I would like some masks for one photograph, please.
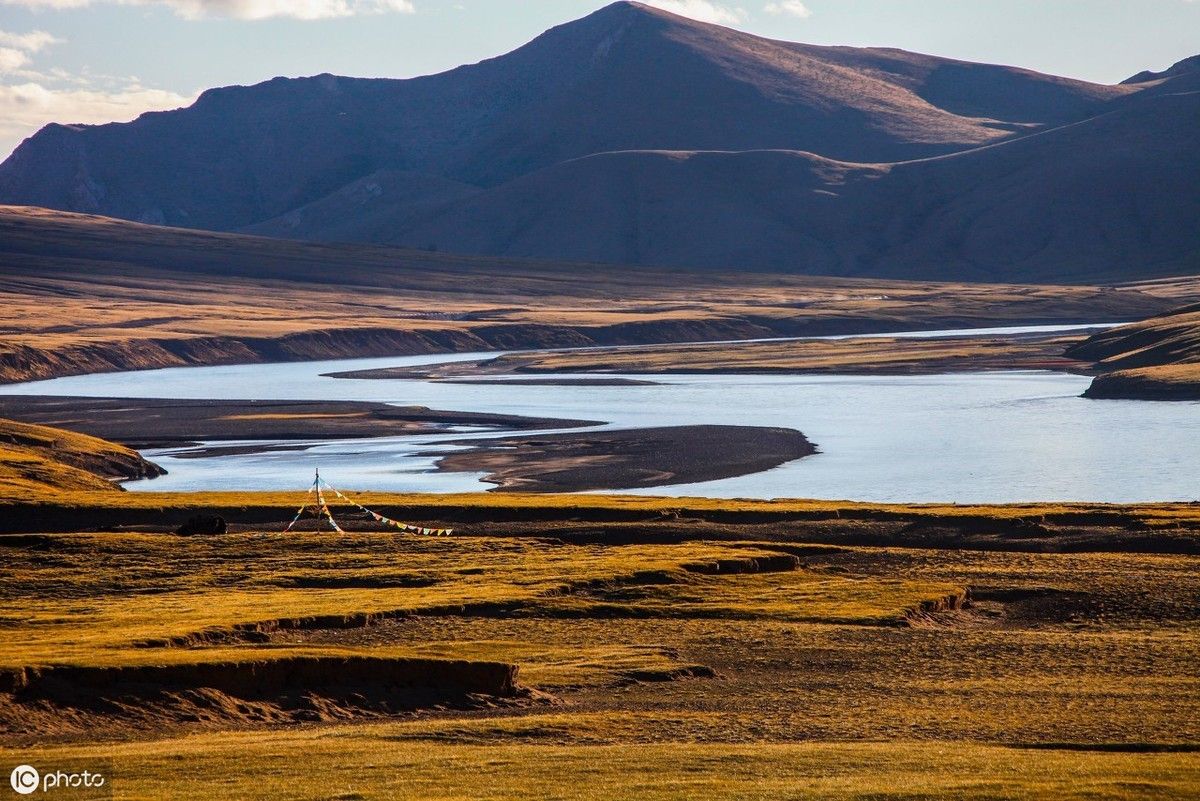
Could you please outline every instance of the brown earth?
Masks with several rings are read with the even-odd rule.
[[[614,490],[699,482],[760,472],[815,453],[817,448],[799,432],[791,429],[748,426],[695,425],[668,427],[464,440],[452,444],[473,446],[468,450],[449,454],[438,461],[439,470],[488,474],[483,480],[497,485],[496,490],[511,492],[576,492],[588,490]]]
[[[218,660],[169,665],[83,666],[49,666],[0,671],[0,720],[16,732],[89,731],[108,729],[160,730],[165,726],[185,724],[220,725],[276,725],[392,716],[425,708],[456,709],[486,708],[529,699],[532,694],[517,683],[518,666],[494,662],[332,654]]]

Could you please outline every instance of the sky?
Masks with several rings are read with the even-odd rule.
[[[327,72],[364,77],[407,77],[433,73],[510,51],[550,27],[583,16],[604,5],[607,0],[0,0],[0,159],[45,123],[126,121],[143,112],[187,106],[203,88]],[[1200,0],[647,0],[650,5],[773,38],[819,44],[893,47],[974,61],[1008,64],[1097,82],[1114,83],[1145,69],[1160,70],[1200,51]]]

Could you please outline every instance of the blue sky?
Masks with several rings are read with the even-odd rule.
[[[324,72],[363,76],[407,77],[435,72],[509,51],[551,26],[582,16],[605,4],[599,0],[0,0],[0,158],[46,122],[95,122],[130,119],[142,111],[186,105],[205,87]],[[1143,69],[1160,69],[1200,51],[1200,0],[653,0],[648,4],[771,37],[821,44],[889,46],[971,60],[1011,64],[1101,82],[1115,82]]]

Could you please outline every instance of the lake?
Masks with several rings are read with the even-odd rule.
[[[1200,404],[1088,400],[1078,397],[1090,382],[1087,377],[1045,371],[1010,371],[923,376],[637,375],[662,382],[651,386],[537,386],[440,383],[416,380],[352,380],[321,377],[321,373],[474,359],[495,354],[458,354],[239,366],[184,368],[82,376],[0,387],[0,393],[175,398],[365,400],[464,411],[600,420],[616,428],[700,424],[767,425],[801,429],[821,450],[820,454],[752,476],[638,491],[643,494],[762,498],[785,497],[896,502],[996,503],[1046,501],[1128,502],[1200,499]],[[435,472],[436,457],[417,453],[452,449],[447,443],[462,433],[364,440],[312,441],[306,449],[195,459],[177,458],[178,450],[145,452],[170,472],[164,478],[125,485],[134,490],[304,489],[315,466],[336,487],[357,490],[453,492],[486,489],[477,475]],[[1069,327],[1033,327],[991,331],[1065,330]],[[913,332],[921,337],[965,332]]]

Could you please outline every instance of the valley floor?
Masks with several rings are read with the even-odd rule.
[[[0,333],[0,384],[88,373],[194,365],[235,364],[375,356],[719,340],[1050,323],[1089,323],[1140,319],[1200,298],[1200,283],[1193,276],[1115,286],[983,284],[742,273],[686,272],[462,256],[359,245],[322,245],[160,227],[34,208],[0,206]]]

